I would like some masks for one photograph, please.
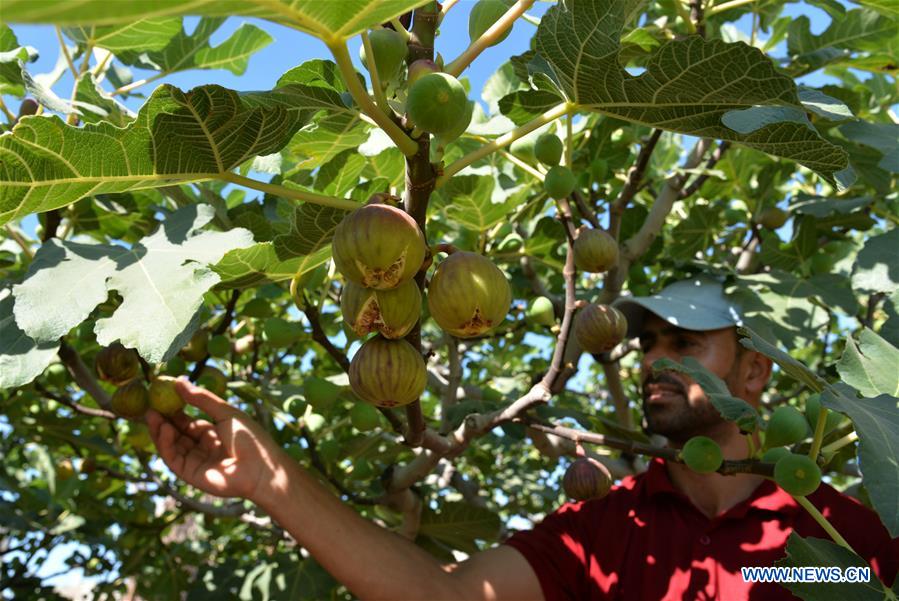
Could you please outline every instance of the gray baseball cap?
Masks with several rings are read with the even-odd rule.
[[[643,297],[621,297],[611,304],[624,314],[628,322],[627,337],[638,336],[642,330],[647,314],[651,312],[669,323],[688,330],[704,331],[742,325],[741,311],[737,305],[725,297],[722,282],[710,276],[701,275],[670,284],[655,295]]]

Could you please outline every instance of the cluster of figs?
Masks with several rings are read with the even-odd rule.
[[[185,404],[177,392],[174,378],[161,375],[154,377],[148,387],[144,380],[139,357],[133,349],[128,349],[118,342],[102,349],[97,355],[95,361],[95,368],[99,377],[117,387],[111,399],[111,408],[116,415],[130,419],[140,419],[151,408],[164,415],[172,415],[181,410]]]
[[[426,367],[420,352],[404,338],[420,320],[422,307],[422,295],[415,278],[430,257],[425,239],[417,223],[406,212],[387,203],[387,195],[374,195],[366,205],[347,216],[338,226],[332,240],[332,254],[336,268],[345,279],[340,302],[343,319],[349,328],[361,337],[373,335],[365,341],[352,359],[349,370],[349,382],[355,394],[365,401],[379,407],[394,407],[408,404],[418,399],[425,390],[427,379]],[[511,289],[503,272],[484,256],[471,252],[455,250],[438,264],[428,284],[427,299],[429,313],[444,331],[459,338],[471,338],[484,335],[502,322],[511,305]]]

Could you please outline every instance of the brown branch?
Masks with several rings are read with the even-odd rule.
[[[343,352],[333,345],[322,328],[320,322],[320,318],[318,310],[311,302],[306,302],[302,308],[310,323],[312,330],[313,339],[321,345],[326,351],[338,364],[344,372],[349,372],[349,360]]]
[[[99,384],[91,371],[84,363],[80,356],[73,348],[63,341],[60,345],[58,353],[59,357],[66,366],[76,383],[87,393],[91,395],[100,407],[108,411],[111,410],[111,401],[109,396],[106,392]]]
[[[626,208],[637,192],[652,154],[662,133],[661,129],[655,129],[647,141],[642,146],[635,163],[628,172],[627,179],[618,196],[612,203],[610,207],[610,234],[617,239],[620,234],[620,227],[621,219]]]
[[[98,417],[115,420],[118,417],[110,411],[88,407],[80,404],[62,395],[59,395],[48,390],[41,383],[35,382],[35,388],[44,395],[56,401],[69,407],[79,413],[92,417]]]
[[[526,418],[518,420],[534,430],[561,437],[581,443],[586,443],[604,446],[630,453],[662,458],[668,461],[682,463],[677,449],[666,447],[658,447],[629,440],[620,439],[600,434],[592,433],[556,425],[539,423],[531,419]],[[750,473],[769,477],[773,476],[773,464],[750,460],[725,460],[717,472],[724,475],[731,475],[739,473]]]
[[[236,304],[241,292],[239,289],[234,289],[226,307],[221,320],[215,329],[211,333],[211,335],[221,335],[227,330],[232,320]],[[205,355],[201,360],[197,361],[189,376],[190,382],[196,382],[200,376],[210,356],[207,350]]]
[[[570,220],[571,210],[567,199],[559,199],[560,216],[567,231],[567,250],[565,264],[562,271],[565,284],[565,305],[562,321],[554,349],[550,367],[538,386],[545,388],[547,392],[558,392],[560,381],[564,387],[565,378],[560,377],[563,372],[563,360],[571,331],[574,314],[576,307],[576,272],[573,249],[575,234],[574,227]]]
[[[870,295],[867,302],[865,316],[862,321],[863,325],[868,328],[872,328],[874,315],[881,300],[887,296],[882,292],[877,292]]]
[[[43,233],[40,241],[45,242],[50,239],[56,237],[61,220],[61,213],[59,209],[54,209],[46,213],[46,221]]]
[[[690,0],[690,17],[695,26],[696,32],[701,37],[705,38],[705,30],[703,6],[702,0]]]
[[[619,424],[628,428],[632,427],[631,413],[629,407],[629,401],[623,387],[617,361],[614,363],[601,362],[607,385],[612,398],[616,418]]]
[[[601,228],[601,226],[595,212],[591,207],[587,205],[586,201],[580,191],[576,190],[573,193],[573,197],[578,210],[582,217],[590,223],[593,228],[597,229]]]
[[[691,184],[680,193],[679,198],[682,199],[688,198],[698,191],[709,177],[709,173],[703,173],[695,178]],[[706,163],[705,168],[707,171],[713,169],[714,167],[731,145],[728,141],[721,141]]]

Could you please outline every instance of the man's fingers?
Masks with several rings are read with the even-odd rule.
[[[175,441],[178,437],[178,433],[173,425],[163,421],[157,428],[157,436],[154,437],[159,455],[163,460],[176,475],[181,477],[184,464],[184,456],[180,454],[175,445]]]
[[[235,414],[237,410],[232,407],[226,402],[216,395],[203,388],[194,385],[185,379],[179,378],[176,382],[176,388],[180,396],[185,402],[198,408],[216,421],[225,419]]]

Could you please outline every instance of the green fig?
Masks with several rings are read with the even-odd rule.
[[[117,415],[124,418],[137,419],[143,417],[149,405],[149,399],[147,390],[142,380],[136,379],[121,386],[116,390],[111,399],[111,407],[113,412]]]
[[[175,379],[167,376],[159,376],[151,382],[149,389],[149,404],[151,408],[163,415],[167,416],[171,416],[179,412],[185,406],[185,402],[181,397],[177,390]]]
[[[704,436],[696,436],[687,441],[680,453],[681,457],[686,465],[695,472],[702,473],[709,473],[717,471],[723,463],[723,455],[719,445],[713,440]]]
[[[505,274],[486,257],[472,252],[456,251],[439,264],[428,286],[428,304],[431,315],[443,330],[462,339],[480,336],[497,327],[504,319],[511,305],[511,289]]]

